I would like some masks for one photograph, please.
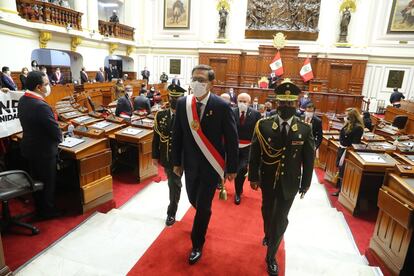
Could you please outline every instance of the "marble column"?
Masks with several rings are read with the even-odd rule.
[[[91,31],[95,31],[98,35],[99,31],[99,28],[98,23],[99,19],[98,8],[98,0],[87,0],[88,21],[88,29]],[[83,0],[83,1],[87,2],[84,0]]]
[[[89,18],[88,11],[88,5],[87,1],[83,0],[75,0],[74,3],[74,7],[71,7],[75,10],[79,12],[83,13],[81,25],[83,30],[87,30],[88,28],[88,16]]]
[[[16,1],[14,0],[0,0],[0,12],[4,12],[17,14]]]
[[[138,38],[137,34],[139,33],[140,19],[141,18],[136,15],[139,13],[141,7],[140,1],[132,0],[125,0],[124,5],[124,24],[129,26],[135,28],[135,38],[134,36],[135,42]]]

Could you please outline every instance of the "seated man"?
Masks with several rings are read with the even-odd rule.
[[[118,18],[116,10],[113,10],[113,13],[109,20],[109,22],[118,23],[119,23],[119,18]]]
[[[265,109],[264,118],[265,118],[275,115],[277,113],[275,109],[272,108],[272,102],[268,101],[266,101],[265,104]]]
[[[55,71],[52,75],[51,77],[51,81],[53,85],[59,84],[63,84],[64,79],[59,67],[57,67]]]
[[[141,90],[140,93],[140,95],[134,99],[134,110],[139,111],[144,111],[148,114],[152,113],[151,112],[151,108],[150,101],[147,97],[145,92],[144,91],[146,90]]]
[[[17,90],[17,86],[11,76],[11,73],[9,67],[5,66],[2,69],[2,75],[1,77],[2,85],[4,88],[8,88],[10,90],[15,91]]]
[[[115,114],[116,116],[120,116],[126,118],[130,118],[132,115],[134,109],[131,101],[132,99],[132,95],[133,91],[132,90],[132,86],[128,85],[125,88],[125,94],[119,98],[118,99]]]

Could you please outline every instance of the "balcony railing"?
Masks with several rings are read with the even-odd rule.
[[[121,24],[112,22],[108,22],[100,20],[99,21],[99,28],[100,34],[105,36],[118,38],[128,40],[134,40],[134,28]]]
[[[20,16],[28,21],[41,23],[74,28],[72,29],[82,30],[81,21],[82,13],[78,12],[74,10],[62,7],[51,3],[33,0],[16,0],[17,9]]]

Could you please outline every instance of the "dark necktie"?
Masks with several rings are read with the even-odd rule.
[[[245,121],[245,111],[243,111],[241,112],[240,121],[240,125],[244,125]]]
[[[198,102],[197,101],[197,105],[196,107],[199,120],[201,121],[201,108],[203,104],[204,103]]]
[[[281,137],[283,144],[286,144],[287,140],[287,122],[283,122],[282,124],[281,133]]]
[[[175,119],[175,115],[174,112],[171,116],[171,120],[170,125],[173,126],[174,124]]]

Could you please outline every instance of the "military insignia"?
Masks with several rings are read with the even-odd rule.
[[[269,142],[271,142],[271,138],[269,136],[268,141]]]
[[[192,121],[191,124],[191,128],[196,131],[198,131],[200,127],[199,122],[197,121]]]
[[[292,131],[296,132],[298,129],[297,124],[294,124],[292,127]]]
[[[273,130],[276,130],[278,127],[277,123],[275,122],[273,122],[272,127]]]
[[[300,140],[302,138],[302,134],[299,134],[298,137]]]
[[[291,93],[291,91],[290,90],[286,90],[285,93],[285,95],[290,95]]]
[[[292,145],[303,145],[304,143],[304,141],[292,141]]]
[[[212,115],[213,113],[211,109],[209,112],[209,115]]]

